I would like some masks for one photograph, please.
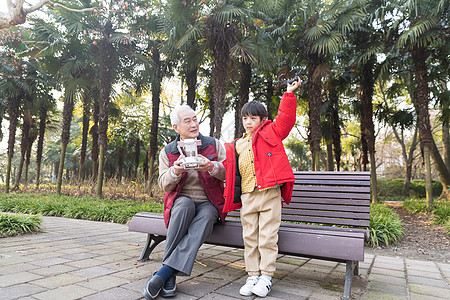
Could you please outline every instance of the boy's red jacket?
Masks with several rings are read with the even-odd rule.
[[[289,134],[295,123],[296,118],[297,99],[293,93],[285,92],[280,103],[277,116],[274,122],[269,120],[265,121],[253,134],[252,141],[252,148],[254,155],[254,162],[257,184],[257,188],[260,189],[283,184],[281,188],[281,195],[285,203],[289,204],[292,194],[295,178],[282,142]],[[226,175],[224,195],[226,201],[222,212],[228,212],[241,208],[240,195],[240,177],[238,165],[238,160],[235,150],[235,142],[225,144],[226,154],[226,159],[223,163],[226,169]]]

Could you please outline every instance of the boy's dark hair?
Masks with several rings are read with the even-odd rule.
[[[263,104],[257,101],[251,101],[244,104],[244,105],[241,110],[241,117],[248,116],[259,116],[262,120],[263,118],[267,118],[268,114],[267,110]]]

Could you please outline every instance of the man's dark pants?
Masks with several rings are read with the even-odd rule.
[[[185,275],[189,276],[192,270],[198,250],[203,243],[212,231],[215,224],[218,218],[218,211],[210,201],[196,202],[185,196],[181,196],[175,200],[174,205],[171,210],[171,214],[168,229],[163,260],[163,264],[169,266],[178,271],[174,275]]]

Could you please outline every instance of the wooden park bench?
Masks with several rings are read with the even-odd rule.
[[[349,299],[353,275],[358,275],[358,262],[364,260],[364,242],[369,240],[370,209],[370,172],[321,172],[300,171],[294,172],[295,178],[295,185],[290,205],[284,205],[282,212],[282,223],[279,230],[279,253],[284,254],[346,263],[346,270],[343,299]],[[129,225],[129,230],[148,234],[147,241],[139,260],[148,260],[150,254],[157,245],[165,239],[166,231],[162,214],[141,212],[133,217]],[[215,225],[213,231],[205,243],[232,247],[243,248],[242,229],[239,218],[227,218],[225,223]],[[231,212],[229,216],[239,217],[239,212]]]

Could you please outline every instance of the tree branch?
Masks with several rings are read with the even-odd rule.
[[[23,7],[24,3],[24,0],[18,0],[14,2],[13,0],[7,0],[8,13],[0,13],[0,29],[8,28],[18,24],[22,24],[26,22],[26,16],[31,13],[40,9],[45,5],[48,5],[52,7],[60,7],[68,11],[81,13],[95,10],[97,7],[86,8],[80,9],[76,9],[70,8],[61,4],[48,0],[41,0],[40,2],[33,6],[26,8]]]
[[[58,3],[55,3],[49,0],[41,0],[39,3],[29,8],[24,8],[23,10],[25,14],[27,14],[35,11],[40,9],[40,8],[46,4],[48,4],[52,7],[60,7],[68,11],[75,12],[85,12],[92,11],[97,8],[95,7],[79,9],[76,9],[70,8]]]

